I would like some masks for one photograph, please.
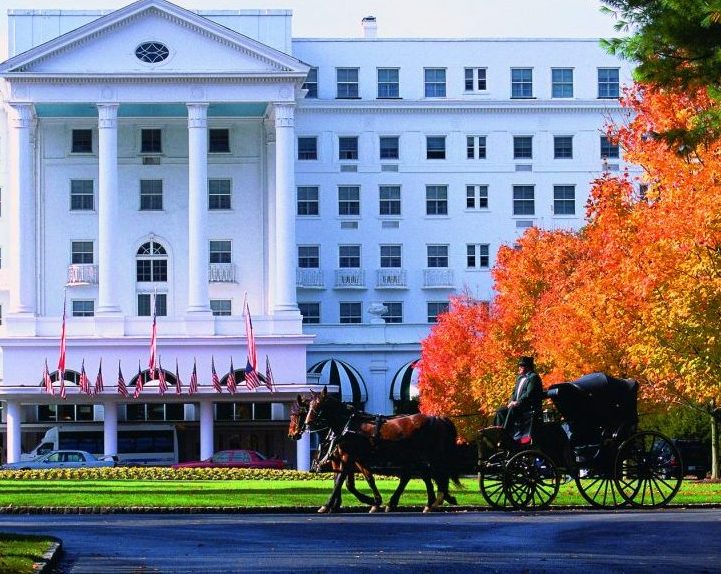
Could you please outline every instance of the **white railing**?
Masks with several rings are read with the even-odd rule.
[[[407,288],[406,275],[406,270],[394,268],[377,269],[376,280],[376,288]]]
[[[316,268],[296,268],[296,287],[302,288],[319,289],[324,289],[324,283],[323,270]]]
[[[209,266],[209,282],[214,283],[236,283],[235,272],[235,265],[231,263],[211,263]]]
[[[446,268],[432,268],[423,270],[423,284],[424,288],[453,288],[453,270]]]
[[[76,285],[87,285],[89,284],[94,285],[98,283],[97,265],[91,264],[73,264],[68,267],[67,284],[71,286]]]
[[[365,288],[365,274],[363,269],[335,269],[335,288]]]

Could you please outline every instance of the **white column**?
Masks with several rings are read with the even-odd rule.
[[[10,291],[10,313],[36,314],[37,309],[36,282],[36,204],[34,184],[34,141],[36,121],[33,104],[12,103],[8,105],[10,130],[9,135],[9,152],[8,156],[10,203],[11,207],[10,220],[13,240],[9,258],[11,271],[8,276],[12,287]]]
[[[117,440],[118,412],[118,407],[116,403],[109,401],[105,401],[103,404],[104,416],[103,431],[104,429],[104,455],[109,456],[118,455]]]
[[[116,240],[121,223],[119,217],[117,139],[117,103],[98,103],[98,163],[99,167],[98,188],[98,306],[96,315],[120,314],[117,293],[118,280],[114,276],[113,261],[117,259]]]
[[[5,404],[6,410],[7,447],[7,463],[19,462],[21,457],[21,410],[19,401],[7,400]]]
[[[284,103],[274,105],[276,144],[276,158],[275,181],[276,197],[275,208],[276,276],[274,312],[298,312],[296,299],[295,264],[296,246],[295,219],[294,138],[294,104]]]
[[[267,272],[266,293],[267,309],[274,309],[275,297],[274,288],[276,284],[276,275],[277,267],[275,263],[276,245],[276,225],[275,158],[276,154],[275,147],[276,143],[275,136],[275,126],[266,124],[265,134],[266,136],[266,159],[265,163],[266,169],[267,215],[267,235],[268,239],[267,250]]]
[[[189,169],[188,246],[189,273],[188,278],[188,313],[210,315],[208,280],[209,276],[209,250],[207,230],[207,145],[207,103],[187,103],[188,113]]]
[[[297,460],[297,470],[302,471],[310,471],[310,434],[306,432],[302,436],[297,442],[296,454]]]
[[[214,451],[214,439],[213,435],[214,431],[213,422],[213,403],[211,399],[200,400],[200,460],[204,460],[211,457]]]

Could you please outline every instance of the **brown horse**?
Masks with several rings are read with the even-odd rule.
[[[402,493],[412,476],[418,476],[424,480],[428,496],[427,511],[441,504],[445,498],[452,504],[457,503],[448,491],[449,479],[459,485],[456,469],[456,430],[451,420],[440,417],[430,417],[422,414],[391,417],[383,417],[360,412],[330,396],[325,388],[320,394],[315,394],[307,403],[307,414],[304,426],[313,430],[329,427],[336,437],[334,457],[340,474],[327,506],[332,507],[337,502],[344,479],[352,474],[354,468],[371,468],[400,477],[400,483],[390,500],[387,510],[395,508]],[[299,397],[297,411],[302,413],[306,402]],[[432,477],[438,487],[438,496],[433,492]]]

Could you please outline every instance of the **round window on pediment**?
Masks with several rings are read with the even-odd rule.
[[[162,42],[144,42],[137,47],[135,51],[136,57],[142,61],[148,63],[157,63],[166,59],[169,55],[169,50]]]

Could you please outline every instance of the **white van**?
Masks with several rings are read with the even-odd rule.
[[[174,464],[178,462],[178,445],[175,425],[149,424],[128,424],[118,426],[117,448],[118,446],[117,458],[121,464],[153,466]],[[39,444],[30,453],[21,453],[21,461],[31,460],[54,450],[64,449],[83,450],[100,457],[104,455],[104,434],[102,424],[69,424],[54,426],[48,430]]]

